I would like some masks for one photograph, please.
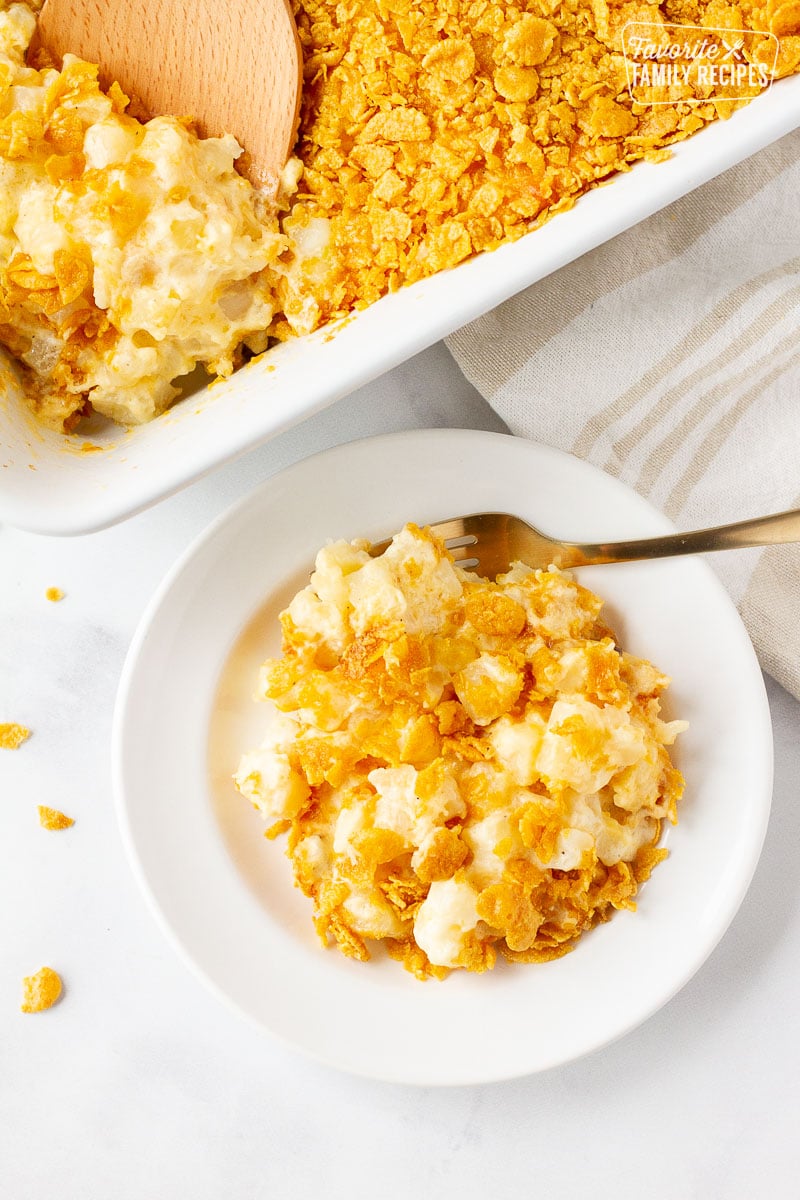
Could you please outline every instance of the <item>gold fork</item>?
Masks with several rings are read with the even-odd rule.
[[[630,561],[788,543],[800,541],[800,510],[792,510],[723,526],[670,535],[608,543],[575,543],[561,541],[550,537],[518,517],[502,513],[485,513],[473,514],[431,524],[430,530],[443,540],[458,565],[491,579],[509,570],[513,561],[519,561],[534,569],[555,566],[565,568]],[[370,546],[370,554],[376,558],[388,548],[391,538]]]

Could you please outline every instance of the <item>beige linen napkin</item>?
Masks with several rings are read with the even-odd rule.
[[[455,333],[446,343],[464,373],[516,433],[571,451],[624,480],[669,516],[683,530],[800,506],[800,135],[797,131]],[[800,545],[714,555],[710,559],[738,604],[765,669],[800,698]]]

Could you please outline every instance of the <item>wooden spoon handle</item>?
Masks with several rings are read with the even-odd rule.
[[[289,0],[113,0],[47,0],[39,18],[37,39],[59,62],[68,51],[100,66],[100,81],[107,88],[114,80],[152,116],[167,114],[192,117],[203,137],[232,133],[249,154],[245,172],[255,184],[274,188],[295,141],[299,116],[302,72],[302,55]]]

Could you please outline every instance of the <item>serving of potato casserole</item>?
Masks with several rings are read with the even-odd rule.
[[[143,123],[132,116],[120,86],[101,91],[95,67],[68,55],[60,69],[36,55],[25,61],[39,3],[0,3],[0,341],[20,363],[29,404],[44,424],[69,431],[92,410],[129,425],[152,419],[180,393],[175,382],[201,363],[212,376],[226,376],[246,357],[277,341],[306,333],[407,284],[515,239],[573,203],[582,192],[642,158],[662,158],[670,145],[746,102],[722,89],[699,104],[654,86],[644,102],[634,102],[628,89],[621,31],[631,22],[644,22],[659,45],[669,48],[675,24],[745,30],[742,53],[777,76],[794,72],[800,63],[800,8],[779,0],[666,0],[661,5],[601,0],[445,0],[297,0],[295,10],[304,59],[304,94],[298,142],[277,196],[260,196],[234,169],[241,149],[232,137],[199,140],[188,120],[162,116]]]
[[[420,978],[459,967],[478,972],[494,966],[498,951],[512,961],[543,962],[572,950],[579,936],[618,909],[633,908],[637,889],[667,852],[658,846],[664,818],[674,822],[684,783],[667,750],[685,723],[661,720],[659,699],[669,680],[648,662],[621,651],[599,617],[603,601],[558,570],[532,571],[519,563],[493,583],[462,570],[430,532],[408,524],[377,559],[363,543],[334,542],[319,552],[311,580],[282,614],[283,656],[264,664],[257,693],[275,709],[263,746],[244,755],[235,778],[237,786],[269,822],[268,837],[286,833],[296,883],[313,901],[317,933],[353,958],[369,959],[369,943],[380,942]]]

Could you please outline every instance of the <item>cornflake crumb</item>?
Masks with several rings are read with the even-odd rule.
[[[53,602],[59,602],[64,598],[65,594],[60,588],[54,587],[50,587],[46,589],[45,595],[47,600]]]
[[[22,725],[15,723],[0,723],[0,748],[7,749],[16,749],[31,736],[31,730]]]
[[[42,827],[49,830],[62,830],[71,827],[75,823],[73,819],[60,811],[49,807],[39,805],[38,810],[39,822]]]
[[[36,1013],[44,1011],[55,1005],[62,993],[62,982],[60,976],[52,968],[44,966],[36,974],[23,978],[23,998],[20,1010],[25,1013]]]

